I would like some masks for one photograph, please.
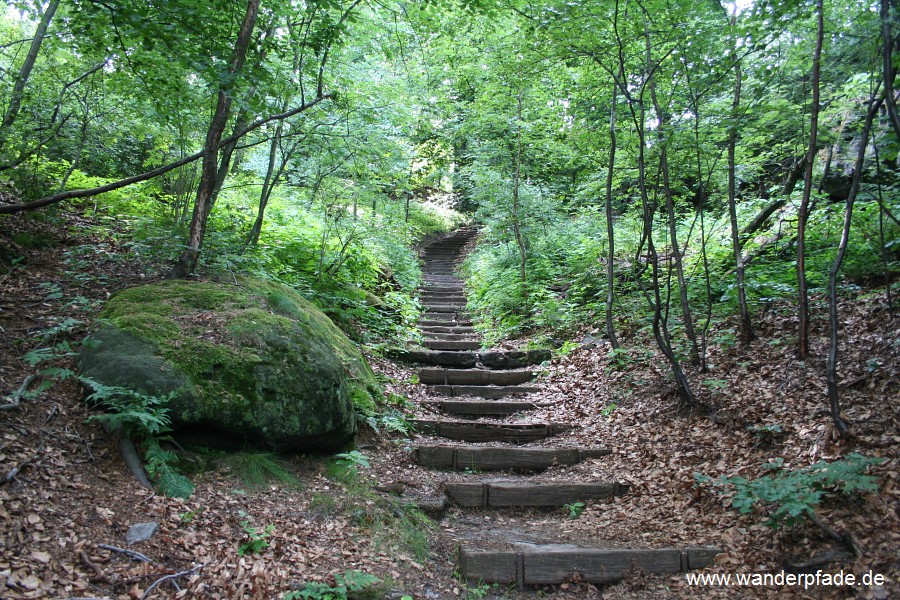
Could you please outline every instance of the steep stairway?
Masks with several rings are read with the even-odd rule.
[[[452,473],[442,485],[446,498],[460,511],[508,511],[512,520],[520,517],[519,525],[505,530],[456,527],[460,573],[472,582],[526,585],[561,584],[575,576],[590,583],[609,583],[636,567],[650,573],[676,573],[707,566],[718,551],[712,548],[653,549],[627,548],[594,540],[560,539],[560,532],[530,527],[529,511],[604,499],[628,493],[627,486],[615,481],[564,481],[539,477],[542,472],[555,467],[602,459],[611,452],[603,447],[575,448],[554,442],[578,425],[525,419],[528,411],[553,404],[528,398],[539,397],[540,385],[535,382],[535,366],[551,358],[550,350],[512,351],[485,351],[466,310],[465,286],[455,270],[478,230],[464,227],[430,244],[424,251],[425,282],[419,297],[425,311],[418,325],[423,338],[420,348],[398,352],[395,358],[419,365],[418,379],[428,392],[422,406],[441,416],[414,421],[419,437],[412,456],[421,467]],[[501,472],[503,477],[486,476],[485,472]]]

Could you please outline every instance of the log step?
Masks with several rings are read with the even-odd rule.
[[[428,332],[424,330],[427,328],[419,328],[425,339],[452,341],[478,341],[471,333],[437,333],[430,331],[430,327]]]
[[[421,345],[434,351],[435,350],[451,351],[456,350],[477,350],[481,348],[481,344],[479,341],[471,340],[424,340]],[[472,366],[475,366],[473,362]]]
[[[498,371],[475,369],[456,369],[424,368],[419,370],[418,375],[421,383],[432,385],[495,385],[506,386],[526,383],[532,380],[534,373],[529,370],[516,370]]]
[[[465,323],[468,327],[472,325],[466,313],[462,311],[458,312],[436,312],[426,311],[422,316],[421,324],[442,324],[447,325],[452,323],[459,324]]]
[[[389,356],[405,362],[432,365],[448,368],[468,369],[476,367],[477,354],[466,351],[440,350],[397,350],[388,352]]]
[[[542,483],[510,481],[492,481],[471,483],[444,483],[445,491],[450,500],[459,506],[469,508],[538,507],[555,507],[584,500],[599,500],[623,494],[628,487],[616,482],[592,483]]]
[[[424,295],[424,294],[419,297],[419,302],[426,306],[430,306],[433,304],[453,305],[464,308],[467,302],[466,298],[461,296],[435,295]]]
[[[457,470],[474,469],[487,471],[496,470],[538,471],[546,469],[553,465],[572,465],[591,459],[608,455],[612,452],[606,448],[583,449],[531,448],[470,446],[427,445],[416,448],[416,459],[419,465],[432,468],[440,468]]]
[[[476,423],[464,421],[452,421],[420,420],[411,420],[414,428],[421,433],[460,441],[480,443],[489,442],[532,442],[563,433],[571,429],[572,425],[563,423],[551,424],[506,424]]]
[[[461,415],[509,415],[538,408],[540,406],[549,406],[549,403],[537,404],[531,402],[492,400],[427,400],[422,403],[447,413]]]
[[[419,328],[442,327],[460,327],[468,329],[472,329],[473,324],[470,320],[466,319],[461,320],[433,319],[429,317],[424,317],[418,322]]]
[[[425,303],[424,306],[429,313],[457,313],[465,311],[465,304],[433,304]]]
[[[476,352],[460,349],[465,347],[460,342],[467,344],[478,344],[478,342],[469,338],[447,334],[437,334],[450,337],[447,339],[425,340],[423,345],[429,348],[445,346],[441,349],[425,350],[404,350],[396,349],[387,351],[390,357],[409,362],[458,369],[469,369],[478,366],[485,367],[489,369],[514,369],[528,366],[542,362],[546,359],[543,353],[536,351],[522,352],[518,351]],[[549,352],[545,355],[549,358]],[[471,349],[481,348],[478,346]]]
[[[538,392],[542,389],[537,386],[478,386],[456,385],[436,385],[429,388],[429,392],[439,395],[451,397],[458,397],[469,396],[480,397],[490,399],[497,399],[512,396],[518,396]]]
[[[467,298],[465,294],[462,290],[449,290],[445,291],[427,290],[421,290],[419,295],[420,300],[440,300],[444,299],[449,301],[449,303],[458,302],[465,302]]]
[[[665,574],[675,574],[709,566],[718,552],[715,548],[701,547],[678,549],[611,549],[585,548],[569,545],[542,545],[516,551],[491,551],[462,547],[459,554],[460,572],[468,580],[491,584],[517,584],[520,589],[527,585],[552,585],[571,581],[573,575],[589,583],[606,584],[620,580],[626,573],[637,568],[648,573]]]
[[[470,326],[456,326],[445,323],[441,325],[421,325],[420,323],[419,330],[425,334],[452,334],[463,335],[474,334],[476,333],[474,328]]]

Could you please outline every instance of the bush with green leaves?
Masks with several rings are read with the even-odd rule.
[[[378,577],[356,570],[350,570],[334,575],[335,585],[319,582],[311,582],[306,584],[303,589],[284,594],[284,600],[376,600],[384,597],[383,583]]]
[[[144,451],[145,467],[151,479],[161,492],[170,497],[188,498],[194,490],[194,484],[177,469],[178,457],[174,452],[162,448],[161,443],[171,439],[165,435],[171,430],[168,403],[174,394],[162,397],[150,395],[119,386],[108,386],[86,377],[79,377],[79,381],[93,391],[86,398],[87,403],[106,411],[89,417],[87,422],[100,422],[110,430],[120,430],[131,439],[141,444]]]
[[[243,511],[238,512],[244,518],[240,523],[248,539],[239,544],[237,552],[240,557],[248,554],[258,554],[270,546],[269,538],[274,534],[275,524],[268,524],[262,529],[253,526],[249,519],[249,515]]]
[[[772,473],[753,480],[738,476],[714,478],[695,472],[696,484],[702,486],[712,485],[716,492],[722,494],[732,493],[731,506],[745,514],[751,512],[760,504],[768,515],[768,526],[775,528],[784,525],[794,525],[813,515],[817,506],[827,497],[836,494],[848,495],[858,492],[877,492],[877,477],[867,474],[868,467],[884,462],[885,459],[868,457],[853,453],[829,463],[823,460],[804,468],[786,469],[782,458],[762,466]]]

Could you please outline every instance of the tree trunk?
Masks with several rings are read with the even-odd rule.
[[[888,0],[881,0],[880,7],[882,42],[882,65],[884,88],[884,97],[889,119],[896,136],[900,139],[900,118],[896,104],[893,85],[895,73],[892,54],[894,42],[891,27],[890,5]]]
[[[515,167],[513,193],[513,203],[512,212],[514,233],[519,253],[519,263],[520,279],[522,287],[523,297],[528,298],[526,271],[526,251],[520,225],[519,210],[519,191],[521,179],[521,140],[522,118],[522,94],[517,95],[517,118],[518,116],[516,139]]]
[[[728,208],[731,228],[732,248],[736,266],[735,270],[740,314],[739,337],[743,346],[748,346],[755,337],[747,302],[745,282],[745,268],[742,254],[743,246],[741,242],[736,212],[736,147],[742,78],[740,61],[736,61],[735,66],[735,85],[731,115],[732,120],[729,134],[727,154],[728,166]],[[735,21],[733,16],[732,25]]]
[[[838,312],[836,282],[849,240],[851,222],[854,203],[858,193],[866,150],[874,118],[880,108],[881,102],[870,97],[870,107],[867,113],[856,158],[851,188],[846,201],[842,232],[837,254],[830,270],[828,287],[830,335],[826,369],[827,386],[831,415],[835,426],[842,436],[849,434],[849,426],[841,416],[837,378],[838,346]]]
[[[269,158],[266,175],[261,190],[258,209],[256,218],[247,239],[247,245],[251,245],[255,246],[258,242],[261,232],[265,212],[269,198],[284,169],[284,160],[276,171],[275,166],[276,158],[281,139],[281,135],[283,130],[283,123],[280,122],[276,129],[275,135],[271,141],[269,152]]]
[[[196,269],[206,229],[207,220],[211,209],[218,165],[218,151],[230,111],[231,99],[224,84],[220,82],[216,105],[208,130],[202,154],[201,176],[194,205],[194,209],[186,247],[172,273],[173,277],[182,278],[192,275]],[[243,65],[258,13],[260,0],[248,0],[245,14],[236,40],[232,59],[228,72],[232,77],[240,71]]]
[[[812,84],[812,99],[810,121],[810,138],[805,167],[803,195],[798,213],[796,246],[797,250],[798,306],[799,329],[798,356],[801,360],[807,359],[809,346],[809,304],[805,265],[805,232],[812,189],[812,174],[816,148],[820,92],[819,88],[821,67],[820,63],[824,33],[823,0],[816,0],[817,28],[816,41],[813,59]]]
[[[9,104],[0,127],[0,148],[3,147],[9,129],[14,123],[18,115],[25,89],[38,56],[51,21],[59,5],[60,0],[51,0],[43,14],[36,30],[26,58],[18,73],[11,95]]]
[[[685,332],[689,342],[691,363],[696,366],[700,364],[700,356],[696,333],[688,297],[686,279],[684,273],[681,250],[678,242],[676,217],[674,209],[674,200],[670,183],[670,176],[668,160],[668,141],[665,137],[668,124],[667,114],[660,106],[656,92],[655,79],[651,77],[650,84],[650,94],[659,123],[660,152],[659,163],[663,178],[663,189],[666,205],[671,251],[679,287],[679,295]]]
[[[612,206],[612,189],[616,151],[616,111],[618,92],[615,81],[612,87],[611,97],[609,130],[610,142],[610,148],[607,171],[606,182],[605,212],[608,243],[606,316],[606,330],[612,349],[619,349],[619,344],[615,333],[612,314],[614,295],[614,263],[615,251]]]

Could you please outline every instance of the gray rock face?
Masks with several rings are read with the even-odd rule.
[[[81,374],[105,385],[123,387],[166,398],[176,437],[224,449],[250,446],[277,451],[339,449],[351,441],[357,430],[354,403],[371,403],[379,387],[360,352],[328,318],[291,289],[271,282],[242,278],[239,286],[204,282],[168,281],[126,290],[112,297],[101,315],[104,325],[92,337],[79,362]]]
[[[143,523],[138,523],[131,526],[126,534],[126,540],[129,546],[134,544],[149,540],[155,534],[159,527],[158,522],[147,522]]]

